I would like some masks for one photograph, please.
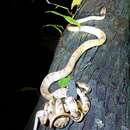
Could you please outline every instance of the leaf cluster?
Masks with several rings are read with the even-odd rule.
[[[62,14],[58,12],[54,11],[46,11],[46,13],[52,13],[52,14],[60,16],[64,18],[68,23],[76,26],[80,26],[80,22],[79,24],[73,17],[72,19],[72,16]],[[55,24],[48,24],[43,27],[50,27],[48,26],[55,28],[57,31],[58,29],[58,31],[62,37],[62,31],[63,29],[64,31],[63,26]],[[48,0],[46,0],[47,3],[53,5],[57,8],[61,8],[66,10],[70,13],[68,14],[71,14],[69,9],[68,8],[61,5],[55,4],[57,3],[52,3]],[[73,0],[71,4],[71,11],[75,6],[79,6],[81,4],[82,0]]]

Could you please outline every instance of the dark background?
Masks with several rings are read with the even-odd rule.
[[[59,23],[65,27],[66,23],[62,18],[59,18],[50,14],[45,13],[46,10],[54,10],[54,6],[49,5],[43,0],[9,0],[5,7],[4,23],[2,26],[4,27],[4,40],[2,43],[4,46],[4,50],[2,53],[3,57],[4,73],[3,77],[5,79],[3,88],[4,88],[3,95],[4,93],[3,100],[3,105],[6,112],[4,115],[4,119],[3,121],[4,125],[4,129],[11,130],[23,130],[27,123],[31,114],[37,103],[39,96],[39,91],[40,85],[43,79],[47,73],[51,64],[53,58],[54,52],[57,42],[59,38],[59,33],[55,30],[51,28],[46,28],[42,29],[42,26],[50,23],[54,23],[58,24]],[[33,88],[30,90],[26,89],[28,88]],[[22,88],[27,88],[25,89]]]
[[[48,71],[53,58],[54,52],[57,42],[59,38],[59,33],[55,30],[51,28],[42,29],[42,26],[50,23],[54,23],[59,24],[59,23],[65,27],[67,23],[60,17],[44,13],[47,10],[54,10],[54,6],[49,5],[43,0],[8,0],[4,7],[3,13],[4,11],[4,18],[3,16],[4,23],[0,26],[4,28],[2,34],[4,34],[3,40],[0,44],[4,46],[4,52],[2,49],[2,54],[3,58],[1,63],[4,67],[1,67],[3,71],[2,76],[4,80],[3,84],[0,87],[4,89],[1,91],[2,99],[2,108],[4,108],[4,111],[1,111],[1,115],[3,115],[2,122],[2,126],[4,123],[4,130],[23,130],[27,123],[31,114],[36,106],[39,96],[39,91],[40,85],[43,79]],[[70,0],[65,0],[60,4],[69,5]],[[25,88],[32,88],[34,89],[22,91],[24,87]],[[63,11],[65,15],[68,12]]]

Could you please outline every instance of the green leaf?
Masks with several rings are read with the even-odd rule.
[[[80,22],[79,24],[76,20],[69,16],[66,16],[64,15],[65,20],[67,21],[71,24],[78,26],[80,26]]]
[[[82,0],[73,0],[71,5],[71,9],[73,9],[74,6],[79,6],[81,4]]]
[[[64,15],[55,11],[46,11],[46,13],[52,13],[62,17],[64,17]]]
[[[16,92],[20,92],[31,91],[37,91],[37,88],[29,87],[23,87],[23,88],[16,90]]]
[[[71,79],[72,79],[71,76],[68,76],[58,81],[58,84],[60,88],[64,88],[67,87]]]
[[[68,22],[71,24],[78,26],[80,26],[80,22],[79,24],[76,20],[69,16],[65,15],[62,14],[55,11],[47,11],[47,13],[52,13],[62,17]]]
[[[48,24],[42,27],[52,27],[59,31],[58,31],[62,37],[62,30],[64,30],[64,28],[61,25]],[[62,29],[62,30],[61,30]]]

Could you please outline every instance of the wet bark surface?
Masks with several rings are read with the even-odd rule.
[[[81,123],[77,123],[70,121],[67,126],[61,130],[130,130],[130,113],[129,109],[130,99],[130,90],[129,85],[130,81],[129,74],[129,64],[128,59],[130,55],[129,50],[130,52],[129,35],[129,19],[128,15],[129,13],[128,6],[129,0],[87,0],[83,6],[79,11],[75,19],[86,17],[90,15],[99,15],[100,10],[104,5],[107,9],[107,13],[105,19],[101,21],[90,21],[84,25],[96,26],[101,29],[106,33],[107,39],[106,43],[102,46],[93,48],[85,52],[78,61],[71,75],[75,80],[79,80],[89,84],[92,89],[92,91],[89,96],[91,103],[91,108],[89,112],[85,117]],[[63,68],[67,63],[69,58],[72,54],[76,48],[86,40],[94,38],[93,36],[85,33],[77,32],[76,33],[65,31],[63,37],[59,43],[57,47],[53,61],[49,72],[56,71]],[[32,130],[34,121],[35,112],[40,109],[43,109],[44,99],[40,97],[39,101],[25,130]],[[60,130],[58,129],[48,128],[42,125],[37,130]],[[55,84],[50,87],[52,91],[58,88],[56,86]]]

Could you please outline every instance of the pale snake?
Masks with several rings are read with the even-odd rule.
[[[42,83],[40,88],[41,94],[45,99],[49,100],[49,102],[45,103],[44,109],[37,112],[35,121],[34,128],[33,130],[35,130],[37,129],[38,119],[39,118],[41,122],[41,124],[46,124],[47,120],[51,121],[50,122],[49,126],[52,127],[58,127],[60,128],[65,127],[69,120],[69,117],[73,120],[78,122],[82,120],[83,116],[89,111],[90,107],[90,103],[87,96],[85,96],[85,93],[87,94],[89,90],[89,86],[88,88],[84,83],[77,82],[77,86],[78,84],[79,88],[77,88],[77,94],[79,95],[80,99],[81,100],[76,102],[73,98],[74,97],[67,97],[66,94],[67,88],[59,89],[55,91],[52,93],[49,92],[49,87],[55,82],[67,76],[72,72],[75,65],[77,61],[81,56],[84,52],[93,47],[100,46],[104,44],[106,40],[106,34],[100,29],[95,27],[89,26],[83,26],[81,25],[80,27],[76,26],[68,25],[67,28],[68,31],[73,32],[85,32],[96,36],[98,38],[86,41],[82,44],[74,51],[69,60],[66,66],[62,69],[58,71],[50,73],[45,77]],[[80,24],[91,20],[103,20],[105,17],[106,12],[106,8],[104,7],[103,7],[100,12],[100,16],[91,16],[77,20],[76,21],[80,23]],[[62,103],[61,98],[66,98],[65,100],[65,104]],[[81,92],[80,88],[84,89],[85,92],[84,92]],[[55,98],[55,101],[52,99]]]

